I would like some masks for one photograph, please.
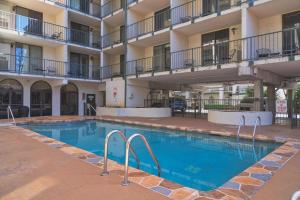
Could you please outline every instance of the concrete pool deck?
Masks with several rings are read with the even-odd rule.
[[[18,134],[12,127],[1,127],[0,132],[1,136],[0,138],[1,150],[0,155],[1,163],[6,163],[0,166],[0,199],[81,199],[85,198],[90,199],[98,198],[105,199],[166,199],[166,198],[149,190],[134,184],[126,188],[120,186],[121,177],[116,174],[108,177],[100,177],[98,168],[66,155],[55,149],[50,148],[27,137],[22,134]],[[300,156],[298,152],[288,163],[284,166],[254,195],[252,199],[288,199],[293,192],[300,189]],[[119,118],[105,117],[106,120],[115,120],[139,123],[149,123],[153,125],[162,125],[171,128],[175,126],[183,128],[207,130],[229,134],[234,134],[236,131],[236,127],[216,125],[201,119],[179,118],[150,119],[136,118]],[[296,129],[292,130],[288,128],[279,126],[262,127],[258,131],[258,136],[264,138],[284,138],[282,137],[300,139],[300,131]],[[17,121],[39,121],[43,122],[80,119],[86,119],[81,117],[46,117],[19,119]],[[241,135],[251,135],[252,128],[244,128]],[[23,194],[23,198],[17,195]],[[200,197],[197,199],[209,199]],[[38,188],[37,191],[31,187]],[[45,188],[45,184],[50,186]]]

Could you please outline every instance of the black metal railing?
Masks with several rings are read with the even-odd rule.
[[[71,78],[88,79],[89,79],[90,75],[89,77],[89,65],[83,64],[73,63],[69,63],[69,68],[67,69],[69,69],[66,76]]]
[[[65,0],[67,4],[67,5],[70,9],[78,11],[82,13],[86,14],[99,18],[101,17],[101,13],[100,15],[101,9],[100,2],[96,3],[94,2],[96,1],[87,0],[83,0],[77,1],[79,0]]]
[[[141,36],[170,27],[171,23],[170,18],[170,11],[169,9],[165,11],[158,14],[132,24],[127,27],[127,38],[130,39]]]
[[[168,55],[162,54],[163,55],[158,55],[151,57],[144,58],[130,61],[128,61],[126,67],[127,71],[127,75],[136,75],[146,73],[151,73],[169,70],[170,68],[170,63],[168,59],[165,59],[169,56]]]
[[[112,45],[123,43],[125,38],[124,39],[125,35],[125,29],[121,28],[122,29],[117,30],[102,36],[102,48],[107,48],[105,47],[114,46]]]
[[[224,10],[226,10],[236,6],[240,6],[241,4],[241,0],[232,0],[234,1],[223,0],[209,1],[206,3],[202,2],[202,0],[193,0],[178,6],[174,7],[171,9],[171,13],[172,25],[174,25],[187,22],[193,20],[197,18],[202,17],[216,13],[218,13]]]
[[[70,28],[69,30],[68,28],[68,42],[80,45],[94,48],[99,49],[101,49],[101,43],[100,36],[100,32],[94,31],[84,31]]]
[[[236,62],[240,62],[244,56],[242,49],[243,44],[243,40],[235,40],[233,41],[228,41],[220,42],[216,44],[212,44],[200,47],[177,51],[171,53],[171,57],[172,69],[176,69],[189,68],[205,66],[214,65],[219,65]]]
[[[100,75],[101,79],[106,79],[118,77],[122,77],[123,75],[122,67],[124,66],[120,63],[115,63],[117,64],[114,64],[106,66],[101,67],[101,71]]]
[[[67,63],[65,62],[53,60],[39,58],[31,57],[20,56],[8,54],[1,54],[0,52],[0,71],[3,72],[8,72],[22,74],[42,75],[45,76],[55,76],[62,77],[66,74],[63,73]]]
[[[100,80],[100,66],[92,66],[92,70],[91,79],[96,80]]]
[[[0,28],[17,31],[22,33],[36,36],[48,39],[51,39],[65,42],[67,38],[67,30],[65,27],[58,25],[46,22],[25,16],[20,15],[0,10]]]
[[[262,59],[273,58],[287,56],[300,55],[300,28],[293,28],[276,32],[230,41],[225,41],[214,44],[206,45],[199,47],[173,52],[171,52],[171,65],[172,70],[188,68],[209,66],[212,65],[221,65],[231,63],[236,63],[244,61],[254,61]]]
[[[120,9],[124,8],[124,0],[111,0],[107,2],[101,6],[101,10],[102,18],[103,18],[111,14]]]

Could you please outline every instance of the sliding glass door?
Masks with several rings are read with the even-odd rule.
[[[17,5],[16,10],[16,15],[17,13],[16,22],[16,29],[19,31],[23,32],[37,35],[41,35],[43,34],[42,29],[43,31],[43,14],[39,12],[32,10],[27,9],[22,7],[18,7]]]
[[[229,42],[228,44],[229,38],[229,29],[225,29],[219,31],[206,34],[202,35],[202,65],[222,64],[227,62],[229,58]]]
[[[43,70],[42,53],[42,47],[31,45],[20,43],[16,43],[15,52],[15,71],[19,73],[32,73],[36,74],[43,73],[44,69]]]
[[[70,56],[70,69],[69,73],[71,77],[80,78],[88,78],[89,76],[89,56],[84,54],[75,53],[71,53]]]
[[[73,22],[71,22],[71,40],[74,44],[75,43],[82,45],[89,45],[89,27],[84,25]]]
[[[155,46],[153,49],[153,70],[156,71],[165,71],[170,69],[170,61],[171,63],[170,56],[170,44],[168,43],[169,44],[158,45],[160,46]]]
[[[295,12],[283,15],[282,21],[283,23],[283,54],[295,54],[295,53],[300,51],[300,11]]]

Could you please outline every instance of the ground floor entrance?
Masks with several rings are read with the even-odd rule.
[[[78,115],[78,89],[75,84],[70,83],[61,87],[61,106],[60,104],[61,111],[61,115]]]
[[[31,87],[31,95],[30,114],[32,116],[48,116],[52,115],[52,91],[51,87],[47,82],[41,81],[36,81]]]

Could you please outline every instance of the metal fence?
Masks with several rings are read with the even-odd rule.
[[[101,70],[101,74],[100,72],[101,79],[107,79],[117,77],[122,77],[123,75],[122,67],[123,67],[121,63],[115,63],[117,64],[107,65],[109,66],[104,66],[100,68]]]
[[[101,43],[100,36],[100,32],[96,31],[83,31],[81,30],[68,28],[68,42],[79,45],[90,47],[94,48],[101,49]]]

